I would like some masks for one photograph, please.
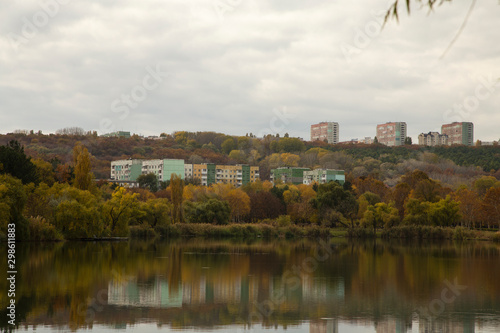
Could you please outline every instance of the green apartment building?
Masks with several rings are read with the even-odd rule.
[[[284,183],[290,183],[298,185],[303,183],[304,172],[310,170],[309,168],[289,167],[280,167],[282,168],[272,169],[271,172],[271,180],[273,183],[280,179]]]
[[[111,172],[110,179],[118,182],[123,181],[124,183],[129,182],[136,182],[139,176],[151,173],[156,174],[158,181],[165,181],[170,180],[171,175],[174,174],[180,175],[183,180],[185,177],[184,160],[180,159],[161,159],[149,160],[130,159],[126,160],[111,161]]]
[[[345,174],[344,170],[320,169],[313,170],[304,171],[303,184],[310,184],[314,182],[320,184],[324,184],[333,181],[339,182],[342,186],[345,182]]]
[[[128,182],[131,181],[136,181],[136,180],[142,172],[142,160],[136,159],[130,159],[126,160],[113,161],[111,164],[111,180]]]

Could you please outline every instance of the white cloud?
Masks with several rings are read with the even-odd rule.
[[[257,133],[269,126],[274,109],[286,106],[297,115],[282,130],[294,136],[309,137],[309,124],[327,119],[341,123],[341,140],[374,135],[376,123],[396,120],[407,121],[411,137],[438,128],[444,122],[442,114],[474,92],[478,77],[493,74],[500,77],[497,71],[500,54],[499,5],[494,1],[479,2],[461,36],[443,60],[438,59],[461,25],[470,4],[456,1],[439,7],[431,14],[415,8],[409,18],[403,11],[399,24],[391,20],[380,32],[376,26],[382,22],[381,13],[388,1],[271,1],[257,2],[252,0],[228,1],[226,7],[213,7],[224,0],[161,1],[157,0],[83,2],[74,0],[60,6],[58,12],[16,51],[10,46],[9,33],[22,34],[23,24],[42,8],[37,1],[1,4],[0,9],[6,18],[0,24],[0,133],[21,128],[52,132],[61,127],[79,126],[89,130],[99,130],[101,120],[109,117],[117,128],[145,134],[156,134],[178,130],[211,130],[234,134]],[[122,120],[111,109],[112,102],[141,83],[149,68],[160,63],[171,74]],[[500,88],[465,120],[475,122],[476,138],[486,140],[498,139],[499,135],[494,125],[500,120],[497,110]],[[352,45],[358,49],[347,61],[341,45]],[[373,36],[360,44],[359,30]]]

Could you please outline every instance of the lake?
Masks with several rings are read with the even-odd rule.
[[[300,332],[321,333],[344,332],[500,332],[500,245],[487,242],[422,242],[350,241],[345,239],[323,240],[309,239],[296,241],[278,240],[231,241],[227,240],[178,239],[170,241],[31,243],[17,243],[16,315],[20,323],[16,331],[51,332],[55,331],[132,332]],[[8,280],[1,279],[2,329],[9,329],[6,318]],[[0,269],[7,273],[7,260],[1,260]],[[2,246],[3,259],[7,257],[6,246]]]

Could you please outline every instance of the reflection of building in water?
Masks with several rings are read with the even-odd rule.
[[[310,322],[310,328],[309,332],[312,333],[337,333],[339,332],[338,325],[338,320],[336,319],[326,319],[322,320],[313,322]]]
[[[435,320],[430,321],[424,318],[420,318],[419,323],[419,333],[431,333],[435,332],[446,333],[475,333],[475,319],[473,318],[468,319],[464,318],[462,322],[458,321],[452,321],[451,319]]]
[[[207,301],[207,285],[205,276],[201,276],[199,280],[191,283],[183,283],[182,288],[182,304],[203,304]],[[209,287],[208,292],[210,293],[214,290]],[[208,299],[210,300],[213,298],[209,295]]]
[[[113,280],[108,283],[108,304],[113,305],[151,307],[181,307],[183,298],[182,291],[177,292],[171,291],[167,282],[168,281],[156,279],[152,284],[140,284],[133,280],[122,282],[118,282]]]
[[[305,302],[328,302],[344,300],[345,287],[343,280],[317,279],[307,275],[302,275],[300,279],[296,276],[292,279],[286,279],[282,276],[277,276],[268,280],[267,288],[263,288],[258,279],[247,276],[234,276],[229,279],[223,276],[212,277],[203,275],[174,286],[169,284],[167,280],[158,277],[151,283],[139,283],[133,279],[125,282],[111,281],[108,286],[108,304],[113,305],[153,307],[180,307],[184,304],[189,305],[217,303],[248,303],[252,304],[262,297],[281,304],[285,302],[288,309],[297,309]]]
[[[325,302],[335,300],[344,300],[345,292],[345,288],[343,279],[333,281],[327,278],[314,278],[308,275],[304,275],[301,277],[302,281],[302,301]]]
[[[153,283],[145,284],[138,283],[135,279],[124,282],[111,281],[108,285],[108,304],[113,305],[131,306],[152,307],[180,307],[184,304],[192,305],[210,303],[236,303],[243,302],[247,303],[257,300],[258,292],[258,281],[249,277],[232,279],[229,283],[220,277],[215,280],[209,279],[205,276],[201,276],[200,278],[189,282],[185,282],[173,289],[166,280],[156,278]]]
[[[378,321],[375,325],[377,333],[406,333],[411,327],[411,323],[406,324],[404,320],[397,318],[386,318],[386,319],[382,321]]]

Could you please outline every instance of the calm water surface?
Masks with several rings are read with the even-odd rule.
[[[51,332],[55,331],[134,332],[303,332],[317,333],[352,332],[500,332],[500,245],[485,242],[467,243],[413,243],[373,241],[364,242],[307,240],[297,241],[212,241],[192,239],[158,242],[135,241],[87,243],[73,242],[54,244],[17,244],[17,301],[18,331]],[[2,330],[6,330],[7,282],[4,278],[0,283],[3,292],[0,296]],[[2,260],[0,270],[7,272],[6,260]],[[6,247],[2,245],[1,256],[6,259]]]

